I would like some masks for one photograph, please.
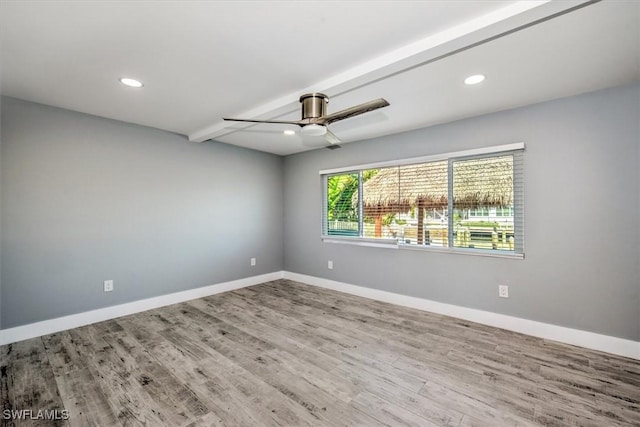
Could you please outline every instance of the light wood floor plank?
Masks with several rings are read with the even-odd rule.
[[[371,393],[365,391],[357,395],[353,402],[353,406],[365,413],[370,414],[376,419],[386,425],[393,426],[432,427],[437,427],[437,424],[431,422],[415,414],[389,402]]]
[[[44,419],[40,419],[40,411],[58,411],[63,412],[65,405],[58,390],[53,372],[42,339],[35,338],[0,347],[0,387],[2,387],[2,410],[1,415],[4,424],[9,425],[69,426],[68,421],[61,416],[55,416],[51,419],[43,412]],[[28,415],[24,415],[13,422],[7,422],[4,416],[4,410],[15,411],[31,411]]]

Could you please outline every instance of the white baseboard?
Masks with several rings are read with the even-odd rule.
[[[284,271],[284,278],[303,283],[367,298],[454,317],[529,335],[636,359],[640,360],[640,342],[554,325],[491,312],[474,309],[378,290],[296,273]]]
[[[380,301],[445,315],[517,332],[537,337],[574,345],[640,360],[640,342],[534,321],[501,314],[474,309],[403,295],[286,271],[280,271],[160,296],[34,323],[7,329],[0,330],[0,345],[16,342],[148,310],[275,280],[284,278],[315,286],[321,287]]]
[[[203,297],[242,288],[266,282],[283,278],[284,273],[280,271],[197,288],[159,296],[71,315],[2,330],[0,330],[0,345],[11,343],[41,336],[123,316]]]

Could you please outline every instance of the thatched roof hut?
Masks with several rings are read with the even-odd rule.
[[[364,183],[362,197],[365,216],[375,216],[398,212],[407,212],[417,206],[440,209],[448,207],[448,161],[440,161],[422,164],[380,169],[378,173]],[[454,164],[454,207],[462,209],[472,209],[478,207],[499,206],[504,207],[512,204],[513,194],[513,164],[511,156],[497,157],[459,161]]]
[[[454,184],[453,193],[454,199],[453,204],[456,209],[473,209],[479,207],[507,207],[513,204],[513,156],[508,156],[494,157],[468,160],[454,163]]]
[[[374,217],[391,213],[408,212],[420,202],[422,206],[432,208],[447,207],[447,161],[380,169],[378,173],[363,184],[363,192],[362,196],[364,215]]]
[[[442,209],[448,207],[448,161],[437,161],[428,163],[380,169],[378,173],[364,183],[362,196],[364,215],[377,218],[390,213],[408,212],[414,207],[418,208],[418,218],[419,236],[421,240],[423,209]],[[495,206],[505,207],[511,205],[513,200],[513,156],[496,157],[458,161],[454,163],[454,185],[453,192],[455,208],[462,209]]]

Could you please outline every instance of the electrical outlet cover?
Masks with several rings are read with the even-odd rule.
[[[505,298],[509,298],[508,287],[507,285],[499,285],[499,297]]]

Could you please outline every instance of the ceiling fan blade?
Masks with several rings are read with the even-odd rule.
[[[325,135],[325,141],[331,145],[329,146],[341,144],[339,143],[343,142],[333,133],[329,130],[327,128],[327,131]]]
[[[267,130],[263,128],[258,128],[251,126],[244,126],[238,125],[240,126],[227,126],[223,129],[228,130],[233,133],[238,132],[246,133],[247,134],[251,133],[263,135],[281,135],[283,132],[283,130],[279,130],[275,128]]]
[[[391,105],[384,99],[379,97],[379,99],[371,101],[352,107],[340,111],[318,118],[315,122],[319,124],[323,124],[327,125],[334,122],[356,116],[368,112]]]
[[[306,122],[302,123],[300,122],[302,121],[290,121],[268,120],[261,120],[247,119],[227,118],[223,118],[223,120],[228,121],[244,122],[259,123],[264,123],[285,124],[289,124],[303,126],[301,125],[306,124]]]

